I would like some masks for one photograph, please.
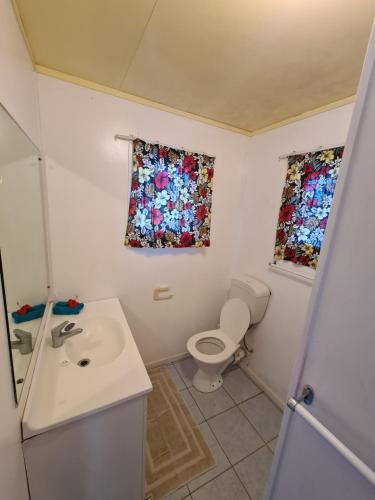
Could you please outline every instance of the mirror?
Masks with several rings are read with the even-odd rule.
[[[44,229],[41,172],[38,149],[7,112],[4,108],[0,106],[0,251],[1,281],[4,305],[6,315],[8,340],[12,365],[16,403],[19,401],[22,389],[42,320],[48,295],[46,243]]]

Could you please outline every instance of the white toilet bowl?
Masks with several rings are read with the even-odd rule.
[[[250,313],[248,305],[239,298],[232,298],[227,300],[222,308],[220,318],[220,329],[198,333],[194,335],[188,340],[187,345],[188,351],[195,360],[198,366],[198,370],[193,379],[193,384],[196,389],[202,392],[211,392],[216,390],[222,385],[223,381],[222,374],[226,367],[232,362],[233,356],[240,346],[240,343],[246,332],[250,324]]]

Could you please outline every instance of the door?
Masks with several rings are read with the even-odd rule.
[[[324,426],[358,458],[353,464],[309,423],[298,411],[286,410],[266,498],[272,500],[375,500],[375,389],[375,39],[373,30],[363,70],[337,188],[307,317],[303,344],[289,391],[290,396],[297,397],[306,383],[313,387],[315,396],[311,405],[300,404],[316,419],[317,426]],[[359,471],[357,465],[367,470],[367,477]]]

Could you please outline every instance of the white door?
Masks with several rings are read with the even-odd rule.
[[[305,384],[312,385],[316,396],[310,406],[301,404],[316,420],[317,424],[325,427],[357,457],[352,464],[297,411],[286,410],[266,498],[272,500],[375,500],[375,448],[375,38],[373,30],[362,75],[332,210],[313,290],[305,331],[304,341],[289,392],[290,396],[297,397]],[[357,467],[367,470],[367,478]]]

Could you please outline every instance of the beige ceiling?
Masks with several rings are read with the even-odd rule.
[[[252,132],[281,121],[353,95],[356,89],[375,10],[375,0],[58,0],[15,0],[35,63],[56,70],[165,105]]]

